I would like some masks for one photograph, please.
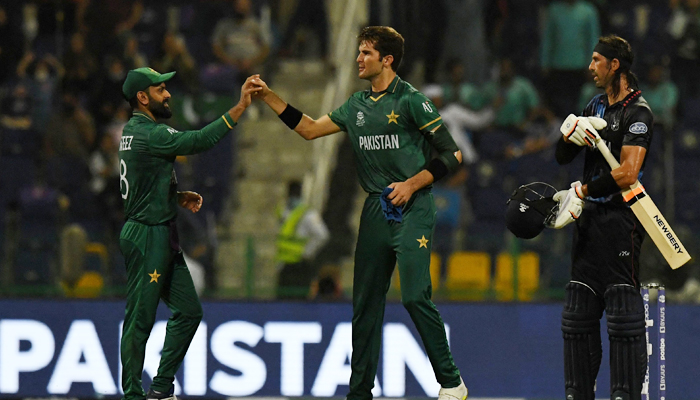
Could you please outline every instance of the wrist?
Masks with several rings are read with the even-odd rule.
[[[574,188],[576,194],[578,198],[583,199],[588,195],[587,185],[583,185]]]

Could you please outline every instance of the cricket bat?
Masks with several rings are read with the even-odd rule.
[[[668,222],[658,209],[639,181],[637,181],[627,190],[623,190],[622,193],[623,198],[630,206],[635,215],[673,270],[679,268],[691,259],[691,257],[677,236],[671,228]],[[596,139],[596,147],[604,157],[612,169],[617,169],[620,165],[601,138]]]

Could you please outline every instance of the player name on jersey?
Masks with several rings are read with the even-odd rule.
[[[365,150],[374,150],[395,149],[399,149],[399,137],[396,133],[391,135],[379,135],[359,136],[359,143],[360,149]]]
[[[121,139],[120,144],[119,151],[124,151],[131,150],[131,143],[133,139],[133,136],[122,136]]]

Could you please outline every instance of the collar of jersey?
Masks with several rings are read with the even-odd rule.
[[[156,121],[147,115],[141,112],[133,112],[133,116],[140,116],[145,118],[153,122],[155,122]]]
[[[400,80],[400,78],[397,74],[392,81],[388,86],[387,89],[382,92],[379,96],[375,97],[372,96],[372,92],[371,88],[369,89],[367,93],[369,98],[376,102],[377,101],[381,98],[388,93],[395,93],[396,89]]]
[[[604,93],[602,100],[607,107],[615,107],[620,106],[627,107],[635,97],[637,97],[641,94],[641,90],[635,90],[631,92],[621,100],[611,105],[608,102],[607,96]]]

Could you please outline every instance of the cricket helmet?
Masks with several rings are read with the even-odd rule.
[[[520,238],[529,239],[536,237],[545,227],[553,222],[558,210],[558,202],[551,197],[558,191],[552,186],[542,182],[534,182],[519,187],[514,191],[507,202],[507,206],[505,218],[508,229],[516,236]]]

